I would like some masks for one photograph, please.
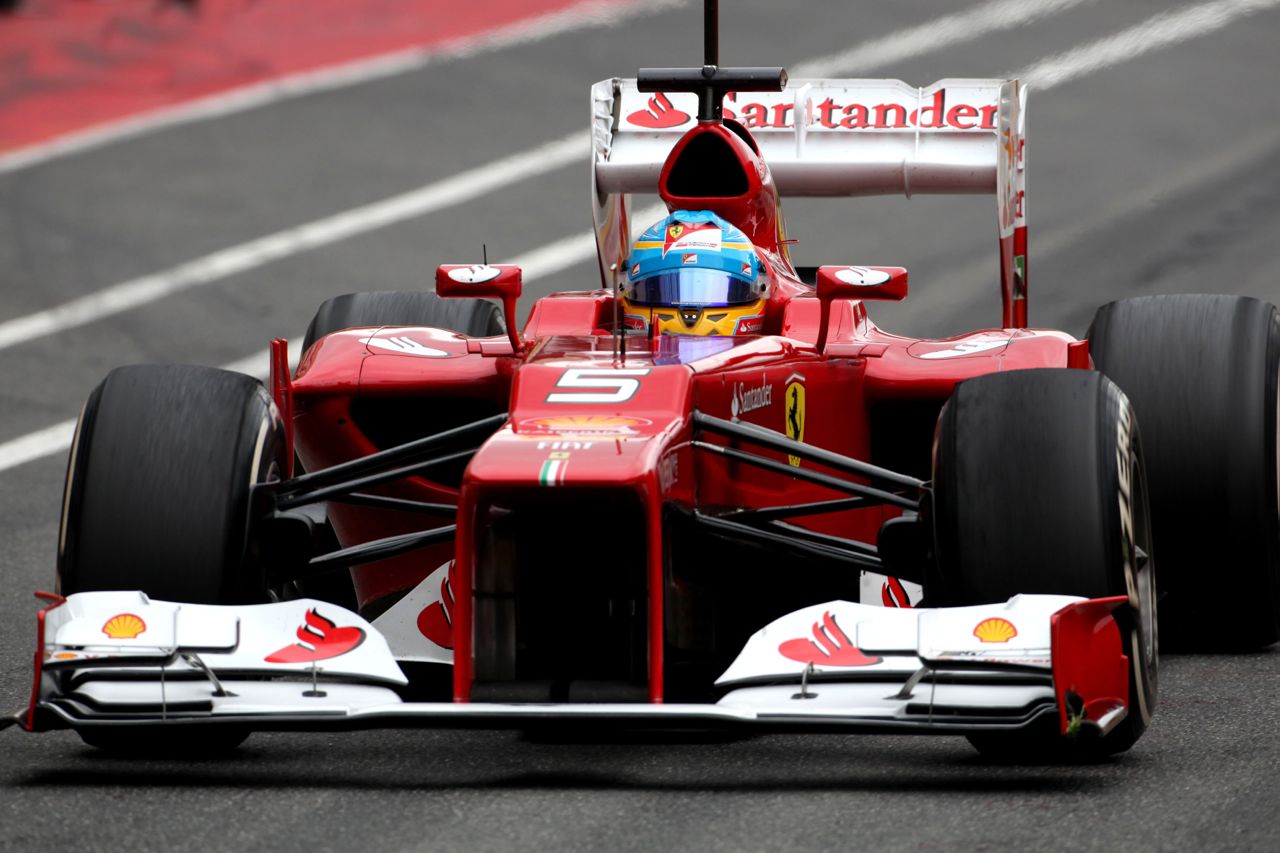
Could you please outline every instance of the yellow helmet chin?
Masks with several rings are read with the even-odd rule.
[[[765,309],[765,298],[744,305],[726,306],[650,306],[633,304],[623,295],[621,299],[624,327],[630,331],[642,331],[647,333],[708,336],[731,336],[749,334],[758,334],[762,331]]]

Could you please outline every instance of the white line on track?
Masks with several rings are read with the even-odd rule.
[[[1041,261],[1082,243],[1097,234],[1105,234],[1133,217],[1148,212],[1161,203],[1219,185],[1244,164],[1264,161],[1280,144],[1280,127],[1269,127],[1216,149],[1210,157],[1190,162],[1187,167],[1175,173],[1167,174],[1143,187],[1128,189],[1109,204],[1090,214],[1045,231],[1031,233],[1032,262]],[[987,257],[949,272],[946,287],[937,289],[928,300],[919,302],[912,319],[917,326],[936,330],[946,327],[959,314],[985,298],[992,301],[992,322],[997,322],[998,258]]]
[[[861,43],[845,50],[798,63],[788,68],[789,74],[796,78],[819,77],[834,77],[853,74],[932,52],[942,48],[975,40],[990,34],[1031,24],[1093,0],[997,0],[985,4],[940,17],[922,24],[896,31],[888,35]]]
[[[353,86],[418,70],[428,65],[465,58],[538,41],[578,30],[601,27],[614,27],[630,19],[686,4],[689,0],[649,0],[643,3],[626,3],[621,0],[586,0],[575,5],[477,34],[451,40],[429,47],[412,48],[310,71],[296,73],[106,123],[12,151],[0,155],[0,174],[21,169],[177,126],[223,117],[306,95]]]
[[[114,291],[123,301],[134,300],[158,287],[157,295],[117,307],[107,303],[107,316],[178,290],[212,281],[246,269],[398,221],[395,202],[416,194],[411,193],[356,210],[377,210],[380,224],[365,227],[355,210],[217,253],[170,271],[119,285],[48,311],[0,324],[0,348],[52,331],[97,319],[85,307],[96,297]],[[1280,4],[1280,0],[1216,0],[1160,15],[1138,25],[1035,64],[1024,71],[1024,78],[1045,89],[1218,29],[1241,16]],[[526,279],[547,275],[589,259],[596,251],[590,234],[569,236],[512,261],[526,267]],[[0,471],[65,450],[69,444],[74,422],[67,421],[0,444]],[[849,73],[866,61],[858,51],[881,51],[880,55],[891,58],[904,56],[867,43],[837,56],[797,66],[806,76],[818,73]],[[971,29],[957,28],[926,43],[919,40],[920,27],[898,32],[921,52],[942,48],[947,38],[969,40]],[[565,164],[579,155],[577,134],[542,146],[548,151],[564,145]],[[34,318],[62,311],[62,321],[28,334],[23,325],[49,322]],[[1070,0],[1052,0],[1036,5],[1042,17],[1048,8],[1064,9],[1076,4]],[[455,177],[452,182],[467,176],[477,179],[494,168],[491,164]],[[657,218],[662,212],[656,208],[635,213],[637,222]],[[246,246],[258,246],[258,253],[246,258],[234,253]],[[998,0],[988,6],[1014,9],[1023,4]],[[532,156],[528,153],[498,161],[507,164]],[[166,277],[175,279],[177,285],[146,281]],[[461,194],[456,186],[441,197],[453,198]],[[243,361],[264,362],[266,354],[258,354]],[[132,284],[137,288],[122,293],[116,289]],[[197,266],[179,277],[176,273]],[[415,192],[424,194],[431,186]]]
[[[593,235],[589,233],[569,236],[514,258],[509,261],[522,267],[524,281],[531,281],[554,274],[595,257],[596,249]],[[75,419],[71,419],[0,444],[0,472],[48,456],[65,452],[69,447],[74,433]],[[263,350],[248,357],[223,365],[223,369],[236,371],[262,378],[266,378],[269,350]],[[633,212],[636,221],[646,222],[658,219],[665,213],[665,207],[655,205]],[[296,339],[290,342],[290,363],[295,365],[300,355],[301,339]]]
[[[54,307],[0,323],[0,350],[136,308],[181,291],[215,282],[262,265],[468,201],[519,181],[564,167],[570,163],[587,159],[590,138],[585,130],[516,155],[457,174],[452,177],[409,192],[224,249],[170,269],[113,285]]]
[[[520,180],[558,169],[588,154],[588,135],[583,131],[407,193],[221,250],[162,272],[122,282],[51,308],[0,323],[0,350],[129,310],[184,290],[208,284],[290,256],[467,201]],[[911,28],[796,66],[806,76],[842,73],[901,58],[923,54],[997,30],[1022,25],[1065,10],[1088,0],[997,0]]]
[[[1280,5],[1280,0],[1215,0],[1156,15],[1138,24],[1119,32],[1037,62],[1014,75],[1036,89],[1047,89],[1060,84],[1134,59],[1146,53],[1209,34],[1245,16]]]
[[[72,418],[4,443],[0,445],[0,472],[37,459],[67,451],[74,435],[76,419]],[[261,379],[266,378],[269,361],[269,350],[263,350],[253,355],[224,365],[223,369],[245,373]],[[295,365],[300,354],[301,339],[290,342],[289,353],[290,363]]]
[[[0,445],[0,472],[19,465],[59,453],[67,452],[76,431],[76,419],[70,418],[61,422]],[[271,350],[263,350],[250,356],[223,365],[223,370],[232,370],[265,380]],[[289,342],[289,364],[297,364],[301,352],[302,340]]]
[[[0,472],[40,458],[64,452],[68,449],[73,437],[76,420],[73,418],[27,434],[0,445]]]

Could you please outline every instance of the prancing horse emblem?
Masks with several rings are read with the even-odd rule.
[[[806,415],[806,392],[803,377],[793,376],[786,386],[785,395],[786,406],[785,429],[787,437],[800,442],[804,442]],[[799,456],[789,455],[788,459],[790,466],[799,467],[801,461]]]

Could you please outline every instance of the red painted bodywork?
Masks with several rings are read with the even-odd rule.
[[[308,471],[369,454],[378,449],[352,421],[353,401],[395,397],[448,407],[484,401],[511,417],[473,456],[459,489],[414,477],[379,488],[381,494],[432,502],[458,502],[456,546],[448,544],[358,567],[352,572],[361,606],[371,610],[417,583],[450,558],[454,558],[454,699],[468,700],[473,680],[474,561],[479,509],[500,496],[561,487],[633,491],[647,510],[649,699],[661,702],[664,693],[662,507],[763,507],[829,499],[835,495],[819,486],[692,449],[690,414],[696,410],[786,433],[786,387],[797,382],[805,387],[804,442],[853,457],[871,459],[877,405],[915,402],[940,406],[963,379],[1003,370],[1080,365],[1081,351],[1066,333],[1019,328],[987,329],[939,341],[900,337],[877,328],[860,299],[833,299],[823,351],[816,346],[823,313],[812,287],[800,281],[784,251],[778,200],[766,167],[747,142],[723,126],[703,123],[676,144],[658,188],[671,208],[711,209],[739,225],[755,240],[772,280],[762,334],[736,338],[628,337],[624,357],[615,350],[613,293],[603,290],[554,294],[536,302],[521,333],[525,348],[517,357],[505,337],[475,341],[451,332],[419,328],[346,330],[321,339],[305,354],[290,388],[295,449]],[[675,197],[665,187],[674,159],[699,134],[714,134],[728,141],[737,167],[747,170],[749,191],[730,199]],[[423,516],[331,503],[329,513],[343,546],[423,528]],[[795,522],[813,530],[873,542],[894,508],[874,507],[807,517]],[[628,418],[628,427],[618,435],[548,431],[547,418]],[[401,335],[447,354],[426,358],[368,346],[374,336]],[[553,451],[557,456],[554,486],[541,482]],[[605,385],[574,387],[571,370]],[[787,455],[765,451],[763,455],[785,461]],[[590,524],[591,507],[580,514]]]
[[[46,617],[49,612],[65,603],[66,599],[57,593],[37,592],[36,597],[47,603],[37,614],[37,643],[34,655],[34,666],[33,685],[27,712],[20,724],[26,731],[34,731],[33,724],[36,707],[39,700],[46,652]]]
[[[1051,617],[1051,641],[1054,685],[1060,716],[1061,732],[1066,735],[1070,724],[1067,693],[1075,693],[1083,702],[1083,720],[1094,722],[1116,707],[1123,706],[1134,712],[1129,686],[1129,658],[1125,653],[1119,626],[1112,614],[1118,608],[1128,606],[1129,600],[1126,596],[1088,600],[1069,605]]]
[[[771,175],[745,128],[735,122],[726,123],[700,122],[698,126],[686,134],[676,143],[664,164],[659,180],[660,193],[670,209],[698,210],[709,209],[706,197],[685,195],[671,189],[670,182],[673,169],[690,145],[703,145],[709,137],[720,140],[737,163],[724,168],[736,168],[744,176],[745,190],[739,195],[727,198],[717,197],[714,201],[714,208],[720,215],[740,228],[756,247],[766,252],[779,253],[784,249],[783,238],[784,227],[780,211],[779,197]],[[729,124],[737,127],[742,135],[731,130]]]

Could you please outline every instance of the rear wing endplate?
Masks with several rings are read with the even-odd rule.
[[[851,79],[792,79],[782,92],[729,93],[724,100],[724,118],[737,120],[750,130],[782,196],[849,196],[992,193],[996,195],[1005,327],[1020,327],[1026,324],[1025,120],[1027,90],[1017,80],[945,79],[926,87],[914,87],[897,80]],[[603,283],[611,287],[630,244],[627,193],[656,193],[661,166],[677,139],[696,124],[697,96],[691,93],[640,93],[634,79],[613,78],[592,87],[592,116],[594,217]]]

